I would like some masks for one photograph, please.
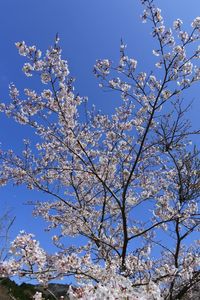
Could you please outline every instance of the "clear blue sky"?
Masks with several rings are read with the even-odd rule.
[[[19,56],[14,46],[15,42],[24,40],[29,44],[35,44],[43,51],[52,43],[57,32],[60,34],[63,51],[63,56],[68,60],[72,76],[77,78],[75,86],[80,95],[89,96],[89,103],[94,103],[103,110],[108,111],[114,107],[117,94],[103,93],[98,87],[98,83],[92,73],[93,66],[97,58],[110,58],[115,61],[119,56],[119,46],[121,37],[128,45],[128,53],[138,60],[140,68],[148,71],[154,63],[152,53],[153,44],[150,34],[151,26],[142,24],[139,17],[142,11],[140,0],[13,0],[0,0],[0,39],[1,43],[0,50],[0,99],[4,101],[8,98],[8,83],[13,82],[22,90],[26,87],[32,87],[32,80],[25,77],[21,71],[24,59]],[[35,233],[43,246],[48,245],[48,239],[42,231],[43,223],[31,217],[31,208],[23,204],[26,200],[37,200],[45,197],[39,193],[34,193],[27,191],[22,187],[14,187],[10,186],[0,189],[0,203],[2,212],[6,206],[12,208],[16,219],[12,234],[12,238],[22,229]],[[175,18],[181,18],[186,24],[190,24],[193,18],[200,14],[200,0],[195,0],[157,0],[157,4],[162,10],[169,26]],[[5,148],[12,148],[19,150],[22,145],[21,141],[24,137],[29,138],[30,132],[24,127],[20,127],[11,120],[1,115],[0,122],[0,140]],[[197,127],[199,118],[200,99],[199,86],[195,85],[186,96],[188,100],[197,99],[190,116],[193,120],[193,124]]]

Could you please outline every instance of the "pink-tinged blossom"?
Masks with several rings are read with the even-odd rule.
[[[176,30],[180,30],[181,29],[181,25],[183,24],[182,20],[178,19],[174,21],[173,24],[173,28]]]
[[[191,24],[192,27],[195,28],[200,29],[200,17],[196,17]]]
[[[42,300],[43,299],[42,294],[41,292],[36,292],[34,296],[33,297],[34,300]]]

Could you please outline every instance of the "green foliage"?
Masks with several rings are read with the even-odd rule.
[[[0,287],[5,287],[9,294],[15,297],[16,300],[29,300],[33,299],[33,295],[35,294],[37,290],[40,290],[40,287],[32,285],[32,284],[23,283],[20,285],[17,284],[13,281],[7,278],[2,278],[4,279],[0,279]],[[47,292],[45,292],[45,294],[44,299],[53,300],[55,300],[55,298]],[[10,298],[7,299],[10,300]]]

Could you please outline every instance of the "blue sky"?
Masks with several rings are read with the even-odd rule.
[[[151,26],[142,24],[139,17],[143,9],[138,0],[38,0],[1,0],[0,7],[0,37],[1,43],[0,54],[0,99],[4,101],[8,98],[8,83],[13,82],[22,90],[26,87],[32,87],[32,81],[24,76],[21,70],[24,60],[17,52],[14,45],[15,42],[24,40],[28,44],[34,44],[43,51],[52,44],[57,31],[59,33],[63,50],[63,56],[68,60],[72,76],[76,77],[75,86],[80,95],[89,96],[89,102],[108,112],[115,106],[117,95],[103,92],[98,88],[98,83],[92,73],[93,65],[98,58],[109,58],[117,61],[119,54],[119,47],[121,37],[128,45],[128,54],[138,60],[140,68],[148,71],[154,64],[152,53],[153,44],[150,34]],[[21,187],[14,187],[10,186],[0,189],[0,203],[2,212],[7,207],[12,208],[13,214],[17,217],[12,233],[13,238],[22,228],[29,232],[34,232],[44,247],[48,245],[48,237],[42,231],[44,223],[31,217],[31,207],[23,204],[27,200],[37,200],[45,197],[39,193],[30,192]],[[200,15],[200,0],[181,0],[177,1],[171,0],[166,1],[158,0],[157,4],[162,10],[169,26],[175,18],[181,18],[187,26],[195,16]],[[0,140],[4,148],[13,148],[17,150],[21,148],[23,138],[29,138],[30,132],[24,127],[19,126],[11,120],[1,114],[0,123]],[[189,115],[194,126],[198,125],[199,115],[199,86],[195,85],[186,96],[188,100],[197,99]]]

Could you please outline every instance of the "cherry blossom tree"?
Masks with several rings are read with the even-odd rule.
[[[58,36],[54,45],[44,55],[34,46],[27,46],[25,42],[15,43],[20,55],[24,56],[29,60],[22,68],[27,77],[39,74],[44,89],[39,92],[26,88],[23,98],[14,83],[10,85],[11,103],[1,103],[0,110],[20,124],[31,127],[38,137],[37,145],[32,145],[30,141],[24,140],[24,150],[19,156],[11,150],[7,152],[1,151],[1,185],[11,180],[18,185],[25,184],[28,189],[36,189],[49,195],[49,201],[35,203],[34,215],[44,218],[48,223],[48,230],[57,229],[58,234],[53,236],[52,241],[59,249],[53,256],[47,253],[31,235],[21,231],[11,246],[12,259],[1,264],[1,272],[8,276],[12,275],[27,276],[47,285],[50,280],[74,275],[78,283],[82,284],[81,288],[69,288],[70,299],[182,299],[186,295],[192,296],[192,287],[200,281],[199,264],[199,241],[197,237],[200,221],[198,201],[200,192],[200,165],[198,149],[191,145],[191,135],[200,133],[191,128],[189,121],[184,118],[190,105],[182,101],[184,91],[200,80],[200,69],[197,65],[200,57],[200,48],[197,43],[200,37],[200,16],[193,20],[190,32],[186,32],[180,18],[174,21],[172,29],[166,28],[161,13],[152,0],[141,0],[144,10],[141,21],[152,23],[152,37],[157,41],[157,48],[152,51],[157,59],[154,71],[137,71],[137,59],[128,57],[125,43],[121,42],[119,62],[115,64],[109,59],[98,60],[93,68],[101,89],[115,91],[120,94],[121,104],[112,115],[106,115],[93,109],[87,110],[87,99],[76,94],[73,87],[74,78],[70,77],[67,61],[61,58]],[[67,237],[73,237],[76,241],[80,239],[79,245],[69,245]]]

